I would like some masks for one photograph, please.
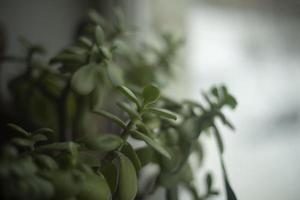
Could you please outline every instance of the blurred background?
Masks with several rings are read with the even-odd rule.
[[[164,91],[175,99],[190,98],[196,100],[201,100],[200,91],[207,89],[214,84],[225,83],[236,97],[239,103],[238,109],[234,112],[228,114],[236,127],[236,132],[232,133],[226,129],[222,130],[226,146],[225,157],[231,183],[239,199],[244,200],[298,200],[300,195],[298,181],[300,177],[300,162],[298,161],[300,153],[300,96],[299,92],[300,84],[300,41],[299,37],[300,25],[300,2],[296,0],[161,0],[128,0],[110,1],[101,0],[97,1],[69,0],[29,0],[25,1],[11,0],[0,0],[0,56],[3,49],[10,54],[22,54],[17,38],[22,35],[36,43],[40,43],[46,46],[49,57],[72,41],[78,22],[90,6],[96,6],[108,19],[114,6],[122,7],[130,23],[140,29],[135,39],[140,40],[151,37],[151,33],[161,31],[170,31],[182,35],[185,39],[185,46],[182,52],[175,77]],[[222,195],[214,199],[225,199],[216,149],[214,140],[207,136],[203,135],[206,145],[205,170],[213,171],[217,180],[216,187],[220,189]],[[9,97],[4,83],[18,73],[19,68],[13,68],[8,66],[1,70],[1,81],[2,101],[8,101]],[[188,199],[183,192],[182,199]],[[197,176],[203,176],[201,171]],[[202,185],[199,177],[199,187]]]

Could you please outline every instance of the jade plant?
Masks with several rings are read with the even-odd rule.
[[[191,154],[197,155],[199,163],[203,162],[203,145],[199,136],[204,133],[214,134],[219,148],[220,160],[223,171],[227,200],[235,200],[236,197],[229,183],[222,156],[224,147],[220,133],[216,123],[216,118],[231,129],[235,129],[222,112],[223,107],[236,108],[237,102],[224,85],[216,86],[202,94],[206,104],[188,100],[178,102],[161,93],[159,88],[165,84],[162,80],[167,78],[172,72],[178,48],[182,45],[182,40],[169,34],[160,34],[161,47],[155,47],[148,44],[132,45],[129,32],[119,12],[111,22],[106,21],[96,12],[91,10],[84,27],[80,30],[74,43],[64,49],[48,61],[43,61],[44,48],[21,38],[22,45],[26,48],[26,55],[22,57],[7,56],[7,61],[22,61],[26,67],[25,71],[10,81],[9,86],[13,99],[18,122],[22,119],[26,129],[13,123],[7,124],[6,138],[1,147],[0,167],[1,199],[46,199],[65,200],[69,199],[86,200],[102,200],[117,199],[122,200],[145,199],[159,188],[165,188],[167,200],[177,200],[179,187],[187,190],[195,200],[205,200],[219,193],[213,181],[213,175],[209,173],[205,176],[206,185],[202,186],[195,185],[193,172],[189,158]],[[141,178],[144,168],[150,165],[158,166],[158,171],[142,183]],[[204,189],[201,193],[197,192],[199,188]]]

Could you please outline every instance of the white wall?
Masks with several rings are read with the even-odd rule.
[[[225,138],[226,149],[225,158],[231,181],[239,199],[248,200],[298,200],[300,195],[299,186],[300,164],[298,160],[300,152],[300,97],[299,93],[300,83],[300,44],[299,37],[300,25],[298,16],[289,16],[270,10],[245,9],[200,3],[191,5],[187,17],[187,50],[186,54],[187,66],[169,89],[170,94],[175,91],[177,98],[187,97],[200,100],[199,89],[208,89],[212,84],[225,83],[237,98],[239,103],[238,109],[233,113],[227,112],[237,128],[235,135],[226,129],[223,130]],[[209,146],[210,153],[206,167],[218,172],[218,164],[214,157],[213,146]],[[208,144],[215,145],[208,138]],[[220,178],[218,183],[221,188]]]

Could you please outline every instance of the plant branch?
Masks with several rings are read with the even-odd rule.
[[[58,124],[59,128],[59,133],[60,141],[65,141],[69,139],[71,139],[71,135],[67,134],[67,115],[66,106],[69,93],[71,85],[70,80],[69,78],[58,100],[57,105]]]

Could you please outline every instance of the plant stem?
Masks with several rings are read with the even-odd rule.
[[[81,96],[77,95],[79,96],[76,96],[76,109],[74,118],[72,126],[72,134],[73,139],[79,137],[79,135],[81,127],[82,120],[85,112],[85,98]]]
[[[66,84],[58,100],[57,105],[58,124],[59,128],[59,137],[60,141],[65,141],[69,139],[71,139],[71,135],[67,133],[67,113],[66,109],[67,99],[69,94],[70,88],[70,79],[69,79]]]
[[[130,120],[126,127],[121,134],[121,136],[124,140],[128,140],[127,139],[129,135],[129,130],[133,127],[134,123],[132,120]]]

